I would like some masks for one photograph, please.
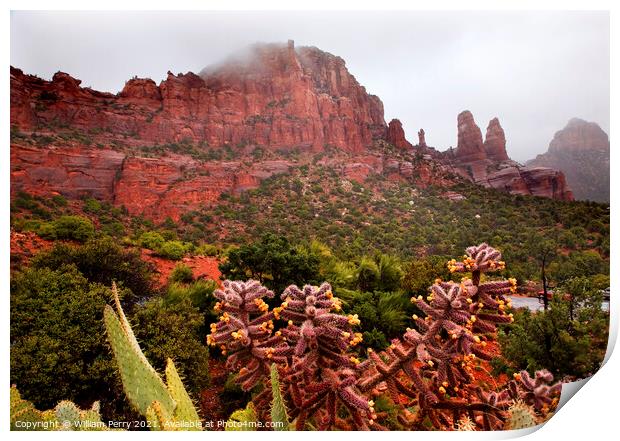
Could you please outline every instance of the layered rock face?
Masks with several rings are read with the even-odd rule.
[[[563,200],[573,200],[573,195],[562,172],[551,168],[541,167],[525,167],[510,159],[506,150],[506,140],[504,131],[500,124],[498,118],[492,118],[487,128],[485,140],[482,139],[482,132],[475,122],[472,114],[468,110],[459,114],[457,119],[458,135],[457,149],[449,152],[445,155],[459,174],[481,185],[516,194],[540,196]]]
[[[412,144],[406,140],[404,130],[401,121],[397,119],[392,119],[388,126],[386,140],[390,143],[399,148],[405,149],[412,148]]]
[[[169,143],[187,140],[212,146],[250,144],[272,149],[305,148],[320,152],[326,145],[353,152],[361,152],[375,139],[384,137],[386,128],[383,116],[383,106],[379,98],[368,93],[347,70],[344,60],[315,48],[305,47],[295,49],[292,41],[287,45],[259,45],[241,61],[232,60],[218,67],[204,70],[199,76],[192,73],[175,75],[169,72],[168,77],[157,86],[152,80],[135,78],[128,81],[118,96],[81,88],[79,81],[63,73],[56,74],[50,83],[24,74],[17,69],[11,69],[11,123],[25,128],[52,123],[88,130],[102,130],[133,136],[155,143]]]
[[[561,170],[566,176],[567,181],[574,193],[575,198],[583,200],[591,200],[599,202],[610,202],[610,144],[608,135],[595,123],[573,117],[564,129],[557,132],[551,141],[547,152],[526,163],[530,166],[549,167]]]
[[[237,194],[243,191],[257,188],[264,179],[280,174],[287,173],[294,164],[284,160],[268,160],[249,165],[241,161],[200,162],[184,155],[171,155],[159,158],[138,157],[107,149],[99,149],[84,147],[40,148],[28,146],[11,146],[11,193],[22,191],[40,195],[61,194],[70,198],[91,197],[125,206],[130,214],[146,216],[159,222],[170,216],[175,222],[187,210],[204,206],[208,207],[216,204],[222,192]]]

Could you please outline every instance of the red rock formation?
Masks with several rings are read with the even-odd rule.
[[[599,125],[593,122],[588,122],[578,118],[572,118],[564,129],[555,133],[554,137],[549,145],[549,152],[568,151],[582,151],[605,150],[609,150],[610,146],[608,135],[603,131]]]
[[[360,152],[375,139],[384,137],[386,128],[381,100],[366,91],[347,70],[344,60],[315,48],[305,47],[296,49],[290,41],[288,46],[276,45],[259,45],[254,48],[250,57],[237,62],[233,60],[214,69],[204,70],[200,76],[191,73],[168,76],[158,87],[152,80],[136,78],[127,82],[122,92],[117,96],[79,87],[80,81],[60,72],[49,82],[24,74],[18,69],[11,68],[11,123],[26,129],[53,123],[85,130],[107,130],[119,135],[137,136],[146,141],[159,144],[188,140],[213,146],[249,144],[275,149],[310,148],[318,152],[328,145],[352,152]]]
[[[422,148],[426,148],[427,146],[425,139],[425,133],[424,129],[421,128],[418,132],[418,136],[419,140],[418,146]]]
[[[506,151],[506,140],[504,131],[499,122],[498,118],[493,118],[489,123],[486,132],[484,146],[488,160],[489,159],[496,162],[505,161],[510,159]]]
[[[90,196],[100,199],[111,201],[113,197],[116,176],[123,164],[125,158],[124,154],[110,150],[88,149],[73,147],[58,148],[50,147],[44,149],[27,146],[20,146],[12,145],[10,153],[11,159],[11,192],[26,191],[30,193],[43,195],[53,193],[60,193],[71,198],[78,198],[84,196]]]
[[[566,182],[563,172],[548,168],[527,168],[511,160],[507,155],[505,134],[497,118],[490,120],[487,130],[485,142],[483,144],[481,131],[475,123],[473,116],[470,111],[465,111],[458,115],[458,148],[454,151],[449,151],[443,155],[452,163],[456,173],[478,184],[515,194],[534,195],[563,200],[573,200],[573,195]]]
[[[567,185],[565,177],[562,172],[545,167],[524,167],[520,172],[532,195],[553,198],[551,199],[565,200],[569,201],[574,200],[573,194]]]
[[[486,152],[484,148],[481,130],[476,124],[471,112],[467,110],[460,113],[457,118],[458,130],[458,142],[455,154],[459,162],[466,163],[487,159]]]
[[[162,98],[160,90],[152,79],[147,78],[145,79],[135,78],[126,82],[125,86],[119,95],[121,103],[122,102],[138,104],[144,107],[151,107],[156,108],[161,106]]]
[[[277,174],[287,173],[291,166],[290,162],[278,160],[261,162],[248,166],[238,161],[200,163],[187,156],[174,155],[160,158],[135,157],[107,149],[75,148],[40,148],[12,145],[11,150],[11,193],[23,191],[35,194],[62,194],[71,198],[90,196],[126,207],[131,214],[141,214],[156,220],[162,220],[169,216],[176,221],[185,210],[214,204],[224,192],[238,193],[245,190],[258,188],[262,180]]]
[[[560,171],[544,167],[524,167],[516,165],[510,165],[490,173],[487,177],[487,182],[490,187],[513,194],[532,195],[561,200],[569,201],[574,199],[572,192],[568,187],[564,174]]]
[[[294,149],[320,151],[329,145],[337,150],[323,159],[347,178],[362,181],[372,174],[381,174],[387,178],[420,186],[449,184],[453,179],[448,173],[453,170],[483,185],[492,185],[486,178],[492,161],[487,158],[480,131],[469,111],[459,115],[459,147],[454,157],[446,158],[440,153],[428,148],[422,160],[413,162],[400,152],[387,154],[367,150],[375,141],[387,139],[402,149],[411,147],[398,120],[385,125],[381,100],[366,91],[348,71],[342,59],[311,47],[297,48],[290,42],[286,45],[261,45],[254,48],[251,55],[204,71],[199,74],[169,74],[158,86],[150,79],[130,79],[118,96],[81,87],[80,81],[59,71],[50,82],[25,74],[19,69],[11,68],[11,192],[61,193],[70,197],[91,196],[125,206],[131,214],[141,214],[159,221],[169,216],[176,220],[185,211],[216,203],[223,192],[238,192],[258,187],[262,180],[301,164],[291,161],[227,161],[202,159],[226,146],[246,159],[256,145],[269,152]],[[526,186],[529,191],[536,186],[536,193],[545,193],[533,174]],[[163,145],[169,144],[158,158],[146,157]],[[549,189],[557,184],[548,176],[542,178]],[[560,189],[546,192],[552,197],[563,194]],[[421,130],[420,145],[426,144]]]
[[[405,149],[413,148],[411,144],[406,140],[404,130],[401,123],[399,119],[392,119],[388,125],[387,134],[386,140],[398,148]]]
[[[608,135],[595,123],[573,118],[563,130],[557,132],[549,145],[548,151],[527,162],[527,165],[537,167],[550,167],[563,171],[567,181],[577,199],[604,202],[610,202],[610,145]]]

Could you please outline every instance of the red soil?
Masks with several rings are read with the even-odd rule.
[[[223,428],[218,426],[217,421],[225,421],[229,418],[220,399],[223,392],[224,386],[230,372],[226,369],[224,360],[210,358],[209,362],[210,384],[208,388],[201,391],[199,404],[200,404],[201,415],[204,417],[206,424],[213,424],[208,430],[223,430]]]
[[[10,231],[10,238],[11,270],[15,264],[21,266],[25,264],[33,257],[40,252],[50,249],[52,246],[53,242],[43,239],[33,232],[20,232]]]
[[[163,286],[167,283],[170,275],[176,266],[181,263],[188,266],[192,269],[194,278],[198,279],[200,278],[214,280],[221,284],[220,278],[221,274],[218,268],[219,261],[216,257],[198,256],[185,257],[180,261],[174,261],[156,256],[153,251],[145,249],[141,250],[142,259],[153,264],[156,268],[156,274],[159,284]]]

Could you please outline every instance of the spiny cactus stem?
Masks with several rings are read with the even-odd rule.
[[[472,273],[472,284],[476,286],[479,286],[480,282],[481,274],[480,270],[474,270]]]

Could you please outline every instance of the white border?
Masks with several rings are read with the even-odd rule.
[[[0,263],[4,323],[0,330],[3,353],[2,374],[7,380],[9,376],[8,352],[9,332],[9,189],[9,81],[8,70],[9,60],[10,10],[30,9],[91,10],[342,10],[350,9],[365,10],[466,10],[611,10],[611,78],[618,78],[618,58],[613,49],[618,50],[618,30],[612,25],[617,24],[618,2],[599,0],[580,1],[574,0],[555,1],[549,0],[504,0],[500,1],[484,0],[470,0],[466,2],[457,0],[412,1],[384,0],[380,2],[364,0],[350,2],[330,0],[299,1],[269,0],[253,1],[249,0],[221,1],[176,0],[172,2],[153,0],[146,2],[122,0],[93,1],[57,0],[51,5],[49,1],[39,0],[24,1],[8,0],[2,14],[0,30],[2,37],[0,50],[5,61],[5,74],[1,77],[2,86],[0,90],[3,122],[0,126],[4,146],[1,150],[0,169],[0,200],[5,211],[0,219],[1,244]],[[607,363],[579,392],[576,399],[572,399],[542,428],[530,435],[531,439],[545,440],[549,437],[564,439],[609,439],[614,432],[618,417],[616,404],[620,396],[620,380],[614,373],[620,372],[620,364],[616,353]],[[526,434],[501,432],[483,433],[479,432],[454,434],[449,432],[423,433],[389,432],[388,437],[436,439],[504,439]],[[612,142],[612,171],[617,162],[613,142],[617,126],[618,86],[612,79],[611,89],[610,138]],[[615,234],[617,225],[615,212],[612,208],[612,228],[611,245],[612,251],[611,274],[619,274],[616,256],[618,241]],[[8,383],[0,391],[5,398],[1,402],[0,426],[8,431],[9,412],[8,405]],[[611,341],[615,343],[618,327],[618,302],[611,301],[612,322]],[[214,433],[205,434],[185,434],[181,436],[204,436],[226,439],[245,436],[242,432]],[[285,437],[289,434],[272,432],[254,433],[245,434],[254,438],[273,437]],[[151,438],[168,435],[150,433],[146,435],[134,432],[114,435]],[[54,439],[81,435],[63,432],[42,435]],[[377,433],[367,434],[357,432],[348,436],[377,438]],[[618,202],[617,191],[611,191],[612,207],[616,208]],[[295,433],[295,437],[310,439],[316,433]],[[612,173],[611,187],[615,189],[619,181],[618,175]],[[323,433],[319,436],[329,438],[340,436],[337,432]],[[22,434],[11,431],[10,436],[38,436],[33,433]],[[612,291],[617,292],[616,278],[612,276]],[[90,432],[88,436],[106,436]]]

